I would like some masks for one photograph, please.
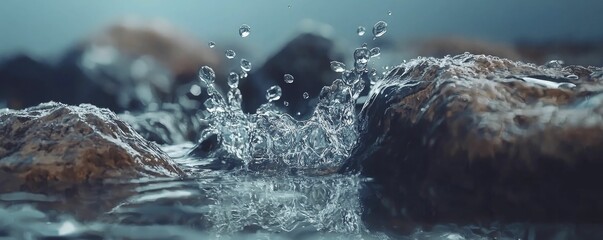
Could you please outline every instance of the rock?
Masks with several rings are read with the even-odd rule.
[[[188,34],[161,20],[126,19],[110,25],[104,29],[80,41],[69,49],[58,62],[46,62],[23,55],[9,57],[4,61],[0,61],[0,104],[15,109],[21,109],[49,101],[57,101],[70,104],[88,103],[120,112],[127,110],[140,111],[151,105],[172,102],[179,97],[177,91],[182,85],[197,79],[197,71],[201,65],[211,65],[220,75],[222,66],[220,59],[217,54],[203,43]]]
[[[462,223],[512,222],[517,221],[603,223],[603,192],[600,185],[603,180],[603,94],[602,69],[576,66],[562,67],[551,65],[545,67],[488,56],[463,54],[448,59],[420,58],[394,68],[383,81],[377,83],[360,115],[362,119],[361,134],[358,145],[341,171],[358,171],[374,180],[366,189],[366,220],[379,226],[408,227],[414,223],[425,224],[447,222]]]
[[[155,142],[159,144],[168,144],[170,145],[197,141],[201,132],[202,125],[199,116],[193,112],[188,112],[177,104],[164,104],[161,109],[151,110],[141,113],[124,113],[117,116],[129,124],[141,135],[147,140]]]
[[[88,104],[73,106],[51,102],[18,111],[5,109],[0,112],[0,179],[0,192],[8,192],[18,190],[45,191],[66,189],[80,184],[101,182],[106,179],[119,180],[153,176],[174,177],[183,175],[182,171],[172,163],[167,155],[154,144],[145,140],[128,125],[107,109],[101,109]]]
[[[250,73],[247,79],[241,83],[240,87],[243,97],[242,105],[244,112],[254,112],[263,103],[268,102],[265,98],[266,90],[275,85],[279,85],[282,89],[282,97],[276,103],[293,116],[297,116],[299,111],[301,116],[311,113],[317,101],[310,100],[317,97],[322,87],[329,84],[342,75],[331,70],[330,65],[330,61],[343,61],[343,54],[336,50],[333,40],[322,36],[310,33],[305,33],[298,36],[285,45],[281,50],[272,57],[257,71]],[[294,83],[284,83],[284,74],[291,74],[294,78]],[[310,99],[303,99],[303,92],[309,92]],[[287,101],[290,105],[284,108],[283,101]]]
[[[508,45],[503,43],[499,43],[477,39],[466,38],[462,37],[434,37],[436,38],[431,38],[419,40],[412,44],[413,48],[418,56],[443,57],[447,55],[455,55],[462,54],[466,52],[470,52],[476,54],[481,54],[492,55],[513,60],[524,60],[520,54],[516,51],[512,45]]]

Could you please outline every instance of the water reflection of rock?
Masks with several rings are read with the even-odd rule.
[[[412,229],[415,224],[430,224],[446,222],[465,223],[511,222],[516,221],[593,223],[603,223],[603,194],[600,187],[603,177],[600,173],[603,167],[600,157],[603,153],[602,69],[573,66],[562,68],[553,63],[543,67],[498,58],[467,54],[444,59],[424,58],[413,60],[394,69],[383,82],[377,84],[361,114],[364,121],[359,146],[344,169],[357,170],[374,179],[367,189],[366,220],[377,226]]]
[[[144,177],[172,177],[184,175],[182,171],[172,163],[169,157],[153,143],[144,139],[127,124],[117,118],[115,114],[106,109],[100,109],[91,105],[69,106],[52,102],[21,110],[3,110],[0,115],[0,192],[8,192],[17,190],[51,192],[70,189],[77,185],[100,183],[106,180],[130,179]]]

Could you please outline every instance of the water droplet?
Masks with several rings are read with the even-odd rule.
[[[287,83],[293,83],[294,81],[294,77],[290,74],[284,74],[284,81]]]
[[[247,78],[248,74],[246,71],[241,71],[239,75],[240,77],[240,79]]]
[[[309,96],[308,92],[304,92],[303,94],[303,98],[306,99],[310,98],[309,97]]]
[[[208,66],[204,66],[200,68],[199,73],[198,75],[201,81],[208,85],[214,83],[215,79],[215,73],[213,69]]]
[[[574,74],[570,74],[572,75],[568,75],[567,78],[572,80],[576,80],[580,78],[576,75]]]
[[[284,101],[283,104],[285,106],[289,106],[289,102],[288,101]]]
[[[270,102],[272,102],[280,99],[282,92],[281,87],[277,85],[275,85],[271,87],[266,91],[266,99]]]
[[[380,55],[380,49],[379,47],[375,47],[371,49],[370,52],[370,57],[373,58],[371,57],[376,57]]]
[[[331,61],[330,66],[332,70],[338,73],[345,71],[345,64],[337,61]]]
[[[356,71],[360,72],[365,70],[370,57],[370,53],[368,49],[366,48],[357,48],[354,52],[354,57],[355,61],[354,65]]]
[[[367,48],[368,46],[368,44],[366,42],[362,44],[361,47],[363,48]]]
[[[357,32],[358,36],[363,36],[365,34],[366,30],[363,26],[360,26],[357,28]]]
[[[372,68],[368,73],[369,80],[371,85],[374,85],[378,79],[379,78],[377,70],[374,68]]]
[[[291,8],[293,6],[289,5],[288,4],[288,8]]]
[[[244,38],[248,36],[250,33],[251,28],[246,24],[244,24],[239,28],[239,32],[240,36]]]
[[[384,21],[378,21],[374,26],[372,31],[375,38],[377,38],[383,36],[387,31],[387,23]]]
[[[237,88],[239,83],[239,75],[235,72],[230,72],[230,73],[228,77],[228,85],[232,88]]]
[[[343,80],[347,83],[350,84],[354,84],[360,80],[360,76],[353,71],[345,71],[342,75]]]
[[[241,58],[240,64],[241,68],[246,72],[250,71],[251,69],[251,63],[247,60],[243,58],[242,60]]]
[[[233,59],[236,55],[235,51],[230,49],[229,49],[225,51],[225,56],[229,59]]]
[[[388,11],[388,16],[391,16],[392,14],[392,12],[390,11]]]
[[[215,46],[215,42],[211,41],[208,43],[209,48],[214,48]]]
[[[199,96],[201,94],[201,90],[202,90],[200,86],[196,84],[195,84],[191,85],[191,86],[189,90],[190,93],[195,96]]]

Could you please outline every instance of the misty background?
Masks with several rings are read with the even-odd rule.
[[[219,46],[225,44],[238,45],[253,53],[253,60],[263,60],[306,27],[311,26],[332,37],[344,46],[371,41],[370,29],[378,20],[385,20],[389,25],[388,32],[384,37],[398,41],[408,41],[433,37],[457,36],[511,44],[516,41],[546,41],[550,40],[579,41],[589,41],[603,39],[603,31],[600,25],[603,20],[603,1],[593,0],[532,0],[528,1],[520,0],[488,1],[478,0],[394,0],[371,1],[351,0],[262,0],[246,1],[232,0],[210,1],[185,0],[173,1],[145,0],[123,1],[112,0],[98,1],[80,1],[70,0],[34,1],[4,0],[0,5],[0,58],[11,54],[24,53],[39,57],[50,58],[59,54],[77,41],[126,16],[163,19],[204,42],[213,41]],[[244,39],[238,36],[238,29],[243,23],[252,27],[251,35]],[[368,32],[362,38],[356,34],[357,26],[365,26]],[[316,23],[326,24],[318,28]]]

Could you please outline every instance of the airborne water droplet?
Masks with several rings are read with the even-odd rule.
[[[240,79],[247,78],[248,74],[246,71],[241,71],[239,75],[240,77]]]
[[[243,58],[242,60],[241,58],[240,64],[241,68],[246,72],[250,71],[251,69],[251,63],[247,60]]]
[[[303,98],[306,99],[310,98],[309,97],[309,96],[308,92],[304,92],[303,94]]]
[[[372,31],[375,38],[377,38],[383,36],[387,31],[387,23],[384,21],[378,21],[374,26]]]
[[[288,101],[284,101],[283,104],[285,106],[289,106],[289,102]]]
[[[229,59],[231,59],[235,57],[236,55],[235,51],[230,49],[225,51],[225,56]]]
[[[207,66],[204,66],[200,68],[198,76],[201,81],[208,85],[212,84],[215,80],[215,73],[211,67]]]
[[[250,33],[251,28],[246,24],[244,24],[239,28],[239,32],[240,36],[244,38],[248,36]]]
[[[365,29],[363,26],[360,26],[357,28],[357,32],[358,36],[362,36],[364,35],[366,30]]]
[[[284,81],[287,83],[293,83],[294,81],[294,77],[290,74],[284,74]]]
[[[282,91],[280,87],[281,86],[275,85],[271,87],[266,91],[266,98],[269,102],[273,102],[274,101],[279,100],[282,94]]]
[[[357,48],[354,52],[354,57],[355,61],[354,65],[356,71],[360,72],[365,70],[370,57],[370,53],[368,49],[363,47],[364,48]]]
[[[344,71],[345,71],[345,64],[337,61],[331,61],[330,65],[331,69],[335,72],[340,73]]]
[[[239,83],[239,75],[235,72],[230,72],[230,73],[228,77],[228,85],[232,88],[237,88]]]
[[[380,55],[380,49],[379,47],[375,47],[371,49],[370,52],[370,57],[373,58],[371,57],[376,57]]]
[[[391,16],[392,14],[392,12],[390,11],[388,11],[388,16]]]
[[[215,42],[211,41],[208,43],[209,48],[214,48],[215,46]]]

